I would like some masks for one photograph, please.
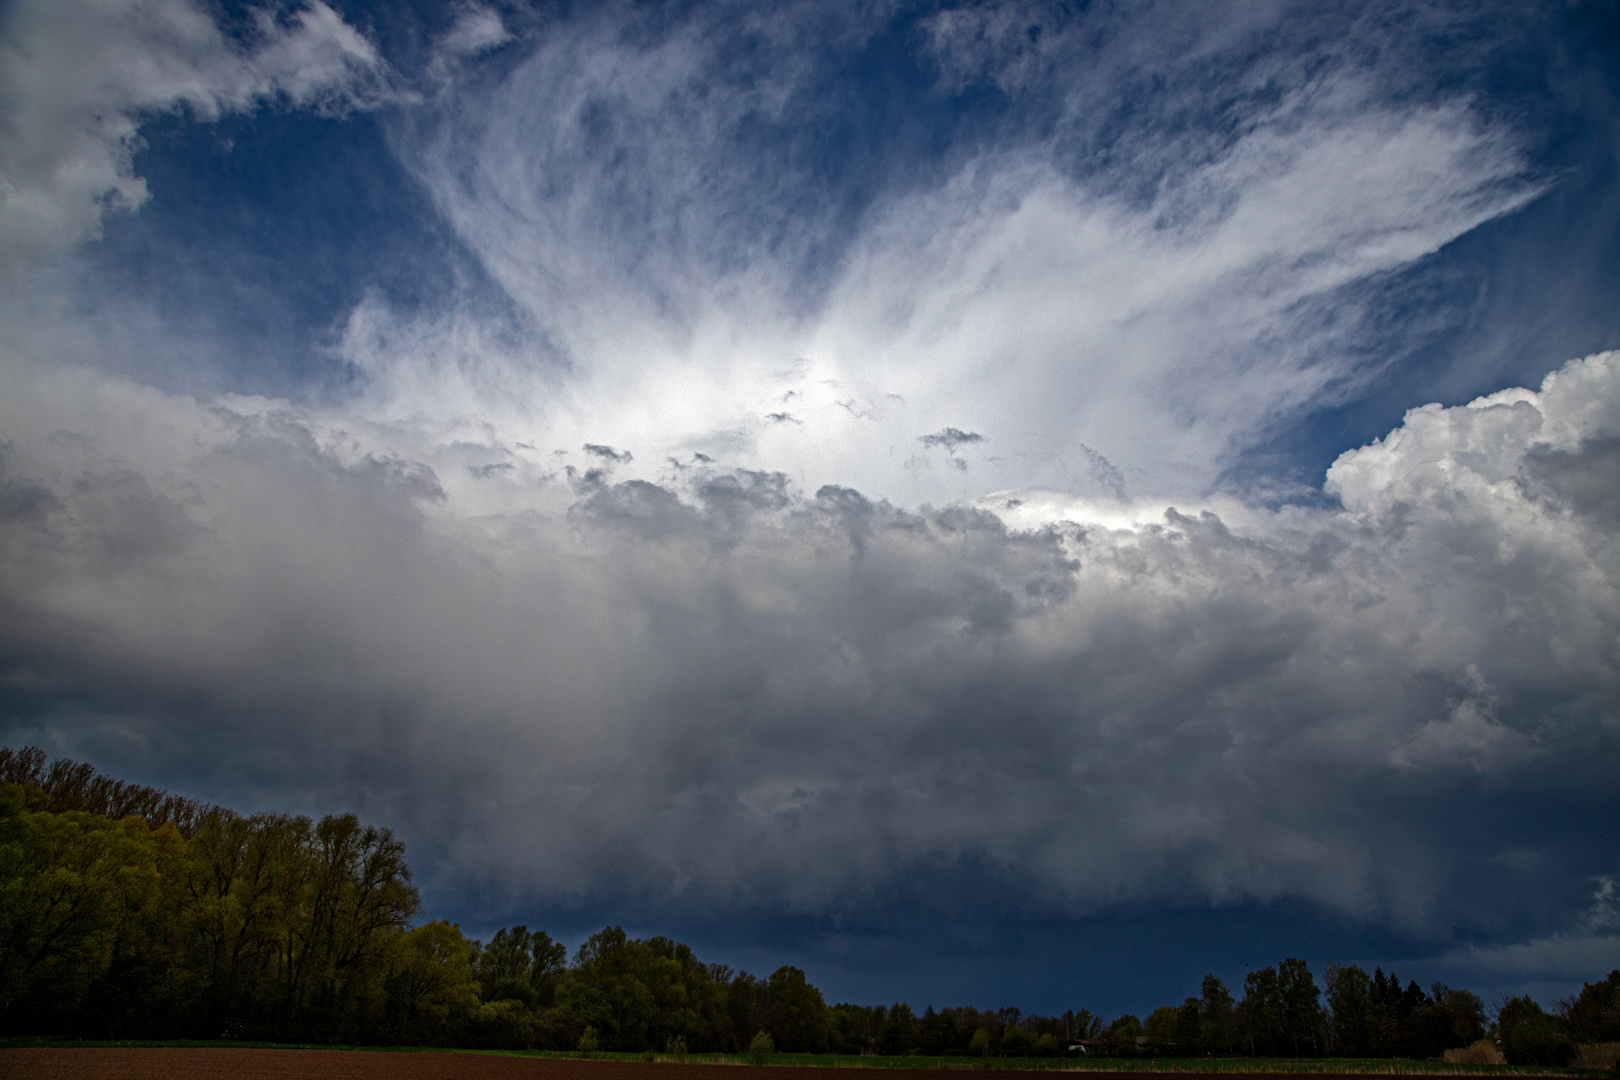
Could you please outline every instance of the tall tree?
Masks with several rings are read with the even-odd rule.
[[[1180,1046],[1179,1031],[1179,1010],[1173,1006],[1161,1006],[1150,1013],[1144,1025],[1147,1053],[1152,1056],[1165,1056],[1175,1053]]]
[[[1606,980],[1585,984],[1570,1009],[1569,1022],[1574,1035],[1585,1043],[1620,1042],[1620,969],[1612,970]]]
[[[1330,1048],[1333,1053],[1342,1056],[1367,1056],[1373,1052],[1377,1028],[1377,1019],[1374,1009],[1372,978],[1358,966],[1344,966],[1329,962],[1325,977],[1328,1008],[1328,1025]]]
[[[479,1005],[479,988],[473,974],[474,944],[463,935],[458,926],[444,921],[433,921],[397,936],[392,943],[390,994],[396,1029],[407,1041],[430,1041],[454,1019],[472,1015]]]
[[[1269,1056],[1277,1053],[1284,1040],[1282,985],[1275,966],[1248,972],[1245,978],[1244,996],[1237,1009],[1237,1017],[1243,1043],[1247,1053],[1252,1056]]]
[[[1288,958],[1277,966],[1281,1012],[1281,1036],[1294,1057],[1320,1053],[1323,1023],[1319,992],[1312,975],[1304,961]]]
[[[551,1003],[556,978],[566,967],[566,949],[543,931],[529,931],[525,925],[500,929],[478,954],[476,964],[485,1001],[518,1000],[529,1006]]]
[[[826,1005],[821,992],[807,982],[803,971],[794,966],[784,966],[772,973],[765,987],[767,1029],[773,1037],[778,1050],[786,1052],[824,1052],[827,1046],[828,1020]],[[904,1038],[911,1039],[910,1024],[905,1026]],[[910,1009],[906,1007],[906,1018],[911,1019]]]
[[[1201,983],[1200,1012],[1202,1047],[1206,1053],[1221,1055],[1233,1053],[1237,1048],[1239,1037],[1236,1021],[1236,1012],[1232,996],[1220,979],[1208,973]]]
[[[98,981],[104,980],[130,942],[157,920],[164,872],[179,859],[182,841],[171,825],[153,831],[143,819],[131,817],[116,821],[81,811],[54,813],[41,809],[48,801],[37,788],[0,785],[0,1027],[46,1029],[71,1020]]]
[[[1206,1052],[1200,998],[1188,997],[1176,1011],[1176,1027],[1178,1046],[1181,1053],[1190,1055]]]

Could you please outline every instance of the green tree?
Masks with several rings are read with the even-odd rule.
[[[1206,1053],[1221,1055],[1234,1053],[1237,1048],[1239,1035],[1237,1030],[1235,1006],[1231,995],[1220,979],[1208,973],[1202,981],[1200,1003],[1201,1046]]]
[[[475,1001],[472,944],[446,923],[407,930],[418,905],[402,846],[386,829],[364,826],[352,814],[312,820],[273,813],[250,817],[101,776],[91,767],[63,759],[46,767],[42,753],[28,748],[21,752],[0,749],[0,779],[22,779],[24,784],[0,784],[0,1032],[101,1037],[242,1036],[373,1040],[411,1031],[422,1041],[443,1041]]]
[[[879,1029],[878,1044],[879,1051],[884,1054],[901,1055],[915,1053],[920,1047],[920,1026],[909,1004],[898,1002],[889,1007],[884,1021]]]
[[[1377,1030],[1377,1021],[1372,994],[1372,980],[1364,970],[1354,965],[1344,966],[1330,962],[1327,966],[1325,976],[1330,1050],[1336,1055],[1357,1057],[1366,1056],[1373,1052]]]
[[[538,1039],[537,1016],[519,1001],[509,999],[490,1002],[480,1002],[457,1021],[453,1018],[445,1033],[445,1039],[452,1045],[475,1048],[518,1049],[532,1048]],[[575,1044],[570,1043],[566,1048],[572,1048]]]
[[[749,1044],[748,1051],[755,1065],[767,1065],[776,1049],[775,1043],[770,1033],[760,1030],[754,1035]]]
[[[1015,1022],[1006,1024],[998,1041],[999,1053],[1005,1057],[1022,1057],[1029,1056],[1033,1048],[1033,1041],[1027,1031]]]
[[[771,975],[765,987],[767,1029],[785,1052],[825,1052],[827,1045],[828,1021],[827,1009],[821,992],[807,982],[803,971],[793,966],[783,966]],[[910,1010],[906,1007],[906,1015],[910,1018]]]
[[[403,1034],[414,1040],[432,1041],[454,1020],[464,1020],[480,1006],[479,989],[473,968],[474,946],[455,925],[441,920],[430,922],[399,935],[392,943],[390,987]]]
[[[1414,981],[1408,983],[1403,990],[1394,972],[1387,974],[1376,968],[1373,974],[1372,996],[1377,1024],[1374,1053],[1389,1056],[1408,1056],[1423,1052],[1413,1022],[1414,1014],[1428,1002],[1427,997]]]
[[[175,884],[179,897],[179,924],[188,968],[198,983],[200,1034],[240,1033],[257,1011],[258,1000],[271,982],[280,940],[285,938],[287,921],[297,917],[298,907],[286,886],[302,878],[302,845],[308,822],[272,813],[245,818],[221,811],[202,821],[187,846],[184,871]]]
[[[489,943],[483,946],[477,957],[477,970],[485,1000],[517,1000],[529,1007],[550,1004],[554,998],[554,986],[557,976],[565,969],[566,949],[543,931],[530,932],[525,925],[499,929]]]
[[[1281,985],[1275,966],[1248,972],[1245,978],[1243,998],[1237,1007],[1237,1019],[1244,1048],[1250,1056],[1269,1056],[1278,1052],[1283,1036]]]
[[[1277,967],[1278,987],[1280,1008],[1281,1041],[1291,1056],[1297,1057],[1320,1053],[1323,1023],[1319,991],[1305,961],[1291,958],[1283,960]]]
[[[1152,1056],[1165,1056],[1175,1052],[1179,1044],[1179,1011],[1176,1007],[1166,1006],[1155,1009],[1150,1015],[1144,1025],[1144,1034],[1146,1038],[1145,1051]]]
[[[1238,1008],[1238,1019],[1245,1046],[1250,1054],[1299,1056],[1318,1052],[1322,1022],[1319,991],[1307,966],[1297,959],[1288,959],[1275,966],[1253,971],[1246,976],[1244,997]]]
[[[1127,1013],[1113,1021],[1103,1034],[1103,1040],[1108,1051],[1123,1057],[1129,1057],[1137,1055],[1140,1049],[1139,1041],[1144,1038],[1143,1027],[1138,1017]]]
[[[716,982],[717,971],[699,962],[689,947],[662,937],[631,941],[620,927],[609,927],[588,939],[579,949],[573,966],[556,981],[556,1012],[576,1024],[592,1024],[606,1049],[640,1051],[661,1047],[672,1037],[682,1038],[692,1048],[724,1049],[734,1045],[734,1018],[727,1012],[729,986]],[[755,1005],[768,1005],[768,988],[750,977],[738,976],[745,992],[759,991],[758,1001],[749,1000],[743,1020],[754,1019]],[[778,987],[777,1004],[791,1004],[790,987]],[[790,1030],[792,1022],[791,1009],[777,1020]],[[818,1005],[820,992],[810,988]]]
[[[1505,1002],[1497,1017],[1498,1035],[1504,1055],[1510,1065],[1553,1066],[1567,1066],[1574,1057],[1575,1045],[1567,1024],[1562,1017],[1545,1013],[1539,1004],[1526,995]]]
[[[1206,1051],[1203,1031],[1202,1012],[1200,998],[1188,997],[1176,1011],[1176,1027],[1178,1046],[1183,1054],[1195,1054]]]
[[[962,1034],[955,1010],[936,1012],[930,1004],[922,1017],[920,1027],[920,1049],[924,1054],[937,1055],[947,1053],[965,1044],[966,1040]]]
[[[643,976],[647,964],[621,928],[614,926],[592,935],[578,949],[574,964],[557,988],[557,1007],[591,1026],[604,1049],[638,1051],[647,1048],[647,1037],[658,1012],[658,1002]]]
[[[1620,1042],[1620,969],[1615,969],[1602,981],[1585,984],[1570,1009],[1569,1022],[1573,1034],[1579,1041],[1592,1043]]]
[[[82,812],[116,821],[129,817],[143,818],[152,829],[172,824],[183,837],[190,838],[197,824],[222,810],[213,806],[145,786],[126,783],[99,773],[91,765],[63,758],[46,765],[44,751],[32,746],[15,750],[0,747],[0,784],[16,784],[37,788],[45,797],[38,809],[53,813]]]
[[[1077,1013],[1071,1011],[1064,1014],[1066,1034],[1071,1040],[1095,1040],[1102,1031],[1102,1021],[1087,1009],[1082,1009]]]
[[[55,814],[37,808],[46,802],[38,788],[4,784],[0,789],[0,1025],[12,1030],[50,1027],[49,1016],[70,1017],[98,981],[109,973],[122,945],[155,919],[163,870],[178,857],[182,839],[171,826],[154,832],[142,819],[131,817],[116,821],[79,811]]]
[[[730,1049],[743,1049],[740,1040],[749,1032],[763,1029],[768,1022],[765,1004],[765,982],[746,972],[738,972],[725,986],[725,1005],[734,1041]]]
[[[1449,1049],[1465,1047],[1483,1037],[1485,1030],[1485,1012],[1483,1002],[1471,992],[1451,989],[1440,983],[1434,983],[1428,998],[1412,1012],[1407,1021],[1403,1040],[1405,1052],[1417,1056],[1436,1057]]]
[[[325,817],[310,830],[306,819],[294,819],[303,834],[281,884],[285,915],[279,946],[282,1030],[325,1038],[358,1033],[381,1012],[386,955],[392,938],[403,931],[420,904],[400,842],[386,829],[363,826],[354,814]]]

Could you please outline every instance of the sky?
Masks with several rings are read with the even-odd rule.
[[[1287,957],[1391,967],[1402,977],[1555,1001],[1620,964],[1620,352],[1620,216],[1620,9],[1613,3],[794,3],[240,3],[235,0],[9,0],[0,25],[0,738],[244,811],[357,812],[405,839],[425,908],[478,936],[520,921],[574,943],[607,923],[690,941],[702,957],[764,974],[792,962],[833,999],[1142,1013]]]

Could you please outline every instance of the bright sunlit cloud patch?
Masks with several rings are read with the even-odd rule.
[[[1347,287],[1411,263],[1536,193],[1510,131],[1489,129],[1459,101],[1395,109],[1348,76],[1328,75],[1236,118],[1240,133],[1212,154],[1173,146],[1115,169],[1163,176],[1152,198],[1129,200],[1117,191],[1122,176],[1068,176],[1076,151],[1054,140],[987,148],[873,204],[852,228],[831,220],[805,176],[760,177],[743,158],[756,127],[790,140],[805,73],[785,43],[769,79],[724,81],[727,35],[700,20],[666,34],[630,39],[612,22],[556,31],[492,90],[443,100],[402,139],[406,160],[518,310],[527,332],[514,340],[458,311],[432,321],[370,305],[351,324],[344,353],[370,376],[369,415],[424,423],[492,425],[497,438],[570,454],[592,439],[635,449],[644,479],[700,451],[730,466],[783,471],[808,488],[836,482],[905,501],[956,499],[1010,486],[1084,487],[1098,453],[1140,492],[1199,493],[1278,419],[1371,375],[1343,342],[1358,329]],[[962,456],[919,453],[917,438],[950,425],[982,433],[988,441]],[[804,276],[805,253],[835,246],[844,254],[820,280]]]

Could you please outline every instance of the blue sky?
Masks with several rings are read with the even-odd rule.
[[[1620,543],[1614,496],[1620,412],[1620,70],[1614,4],[230,4],[11,2],[0,21],[0,737],[245,809],[358,810],[406,838],[429,913],[479,932],[520,920],[576,939],[608,922],[689,939],[705,957],[764,972],[794,961],[835,998],[1142,1011],[1287,956],[1393,966],[1402,976],[1553,999],[1620,964],[1614,904]]]

